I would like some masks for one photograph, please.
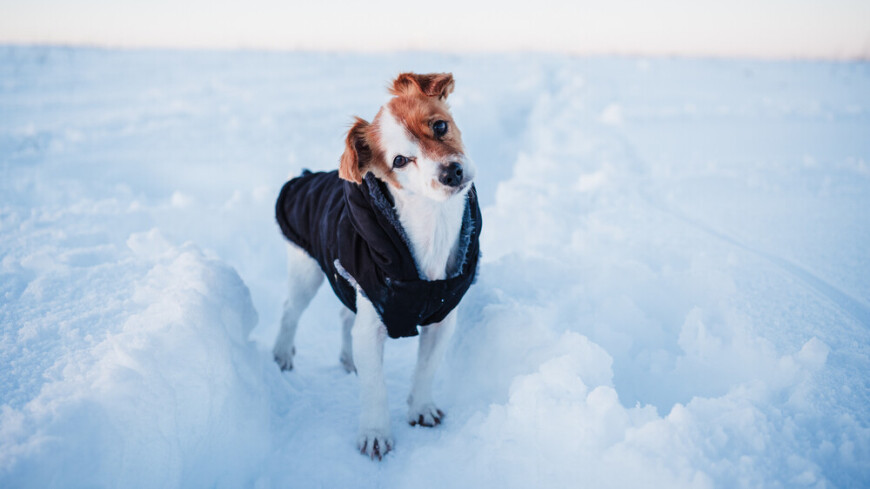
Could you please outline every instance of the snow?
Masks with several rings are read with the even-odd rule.
[[[870,479],[870,254],[870,64],[861,63],[585,58],[532,55],[470,56],[415,54],[369,56],[307,53],[140,51],[7,47],[0,51],[0,487],[747,487],[861,487]],[[370,118],[387,97],[384,86],[397,72],[452,71],[458,83],[450,102],[477,170],[484,220],[482,274],[459,308],[460,324],[436,383],[436,399],[448,414],[444,425],[432,430],[405,425],[405,401],[415,356],[414,339],[389,341],[385,361],[396,450],[376,464],[356,453],[357,379],[339,367],[339,304],[325,286],[301,320],[294,371],[282,375],[269,357],[285,288],[285,253],[271,210],[281,183],[302,168],[335,168],[352,114]]]
[[[21,409],[3,407],[3,464],[14,468],[5,487],[82,485],[112,487],[210,486],[216,474],[226,487],[237,487],[248,481],[266,452],[259,435],[268,432],[269,404],[258,353],[250,347],[246,336],[257,320],[247,289],[233,269],[219,262],[207,259],[197,249],[170,247],[157,232],[130,235],[131,260],[152,267],[136,281],[118,284],[130,293],[123,300],[124,320],[110,326],[96,338],[92,332],[79,349],[56,344],[49,356],[57,359],[49,370],[58,370]],[[45,328],[38,337],[25,340],[28,345],[51,342],[51,329]],[[221,467],[212,467],[214,460],[222,460]],[[68,331],[76,336],[84,331]]]

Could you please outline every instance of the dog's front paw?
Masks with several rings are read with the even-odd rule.
[[[277,347],[273,350],[273,357],[275,361],[278,365],[282,371],[289,371],[293,369],[293,359],[295,355],[295,346],[288,350],[284,349],[281,349]]]
[[[393,447],[393,441],[390,435],[379,431],[367,431],[361,433],[358,438],[358,447],[361,454],[368,456],[373,460],[376,458],[380,461]]]
[[[428,427],[433,427],[440,424],[445,416],[444,412],[431,403],[427,403],[416,407],[412,405],[408,414],[408,421],[411,426],[415,426],[418,425]]]

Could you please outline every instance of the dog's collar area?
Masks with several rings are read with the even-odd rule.
[[[379,194],[385,199],[391,208],[395,208],[395,200],[386,183],[376,177],[372,173],[368,173],[365,178],[365,183],[367,186],[370,193]]]
[[[366,173],[363,184],[359,186],[370,195],[374,210],[384,216],[398,234],[410,253],[413,248],[411,242],[400,221],[395,208],[395,200],[386,184],[371,173]],[[476,190],[472,184],[465,197],[466,201],[460,232],[458,247],[459,258],[453,270],[448,270],[448,279],[461,275],[464,267],[468,261],[469,246],[476,227],[476,223],[472,210],[476,205]],[[417,269],[420,280],[429,281],[421,270]]]

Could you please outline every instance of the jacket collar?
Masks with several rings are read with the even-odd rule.
[[[411,251],[411,242],[400,221],[394,206],[394,200],[386,184],[371,173],[367,173],[362,184],[346,183],[345,198],[350,211],[351,221],[354,228],[380,257],[379,264],[388,275],[398,279],[409,280],[414,279],[428,281],[425,276],[417,267]],[[459,237],[458,250],[460,257],[453,270],[448,270],[447,279],[461,275],[469,259],[469,247],[479,233],[479,212],[475,186],[466,193],[466,203]]]

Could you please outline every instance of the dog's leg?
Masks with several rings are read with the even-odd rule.
[[[440,424],[445,414],[434,403],[432,399],[432,386],[434,375],[437,370],[456,325],[456,313],[455,308],[442,322],[420,327],[420,334],[417,364],[414,375],[412,389],[408,399],[409,408],[408,415],[408,420],[411,425],[418,425],[430,427]]]
[[[280,330],[273,349],[273,357],[282,370],[292,370],[295,352],[294,339],[300,316],[315,295],[323,280],[324,276],[317,262],[302,249],[294,244],[288,242],[289,290],[287,300],[285,301]]]
[[[360,394],[361,408],[358,447],[363,454],[379,459],[392,449],[393,443],[390,430],[386,387],[383,371],[383,350],[387,332],[372,304],[361,293],[357,293],[357,314],[351,331],[353,356],[360,381]]]
[[[352,336],[351,334],[355,318],[355,314],[349,309],[345,307],[341,308],[342,331],[342,344],[340,357],[340,361],[345,370],[349,373],[356,372],[356,368],[353,361],[352,340]]]

